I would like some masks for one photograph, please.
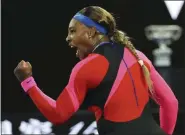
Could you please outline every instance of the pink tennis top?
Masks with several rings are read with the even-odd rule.
[[[66,87],[62,91],[58,98],[54,100],[49,97],[42,92],[37,85],[27,88],[29,95],[35,104],[47,119],[55,124],[63,123],[67,120],[78,110],[80,106],[83,102],[89,89],[96,88],[104,78],[107,72],[109,66],[109,62],[105,57],[100,54],[92,53],[86,58],[77,63],[73,69],[71,73],[69,81]],[[133,86],[130,86],[130,79],[128,75],[127,71],[122,60],[116,78],[104,107],[104,117],[109,120],[117,122],[121,122],[128,121],[135,118],[139,117],[145,105],[149,101],[149,96],[148,91],[146,85],[147,84],[143,85],[142,72],[140,72],[141,68],[137,61],[131,53],[125,47],[124,52],[124,58],[127,63],[128,67],[133,74],[135,79],[136,79],[137,95],[140,106],[139,108],[134,107],[131,105],[135,105],[135,100],[131,92],[124,91],[121,89],[129,89]],[[149,59],[142,53],[138,51],[138,54],[150,71],[151,78],[153,82],[154,89],[156,97],[155,98],[156,103],[160,106],[160,126],[167,134],[172,134],[174,130],[177,118],[178,110],[178,102],[174,94],[170,88],[164,80],[159,74],[151,63]],[[96,108],[91,107],[91,110],[94,111],[97,121],[101,114],[100,111]],[[114,103],[119,102],[119,111],[117,110],[118,106]],[[129,100],[129,104],[125,101]],[[126,114],[125,110],[129,110]]]

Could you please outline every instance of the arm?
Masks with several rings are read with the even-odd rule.
[[[50,121],[54,124],[58,124],[63,122],[67,120],[70,116],[70,112],[69,114],[68,111],[75,112],[72,101],[71,100],[69,96],[68,91],[67,89],[64,89],[62,93],[60,95],[56,101],[46,95],[36,86],[30,88],[28,92],[29,95],[32,100],[37,107],[44,116]],[[68,102],[68,106],[65,106],[66,102]],[[60,98],[61,99],[62,97],[63,101],[61,102]]]
[[[79,107],[82,103],[84,99],[87,92],[88,88],[92,88],[97,86],[101,81],[106,73],[106,72],[108,68],[108,62],[102,56],[98,55],[95,55],[80,62],[73,68],[68,84],[64,89],[57,99],[56,101],[52,99],[43,93],[37,86],[33,79],[33,77],[31,83],[35,84],[34,85],[28,89],[28,93],[31,98],[37,107],[46,118],[53,123],[56,124],[62,123],[69,119],[78,109]],[[100,65],[106,68],[100,68],[96,65]],[[26,79],[23,83],[27,81]]]
[[[57,124],[65,122],[67,120],[77,111],[85,96],[87,91],[86,82],[86,80],[82,78],[79,78],[79,76],[75,76],[76,69],[75,67],[73,71],[71,74],[68,85],[65,87],[59,96],[56,101],[46,95],[40,90],[38,86],[31,87],[28,91],[29,96],[40,111],[48,120],[55,124]]]
[[[175,96],[174,94],[168,85],[165,81],[159,74],[152,65],[151,68],[151,78],[153,82],[153,85],[156,98],[156,102],[160,105],[160,114],[159,112],[160,118],[160,125],[163,130],[168,134],[171,135],[173,133],[176,123],[178,111],[178,101]]]

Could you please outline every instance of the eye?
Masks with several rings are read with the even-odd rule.
[[[70,33],[72,33],[76,32],[73,28],[72,30],[71,28]]]

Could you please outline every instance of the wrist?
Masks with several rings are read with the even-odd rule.
[[[21,85],[25,92],[27,93],[29,89],[35,86],[37,86],[37,85],[33,77],[31,77],[33,76],[29,77],[23,81],[22,80]]]

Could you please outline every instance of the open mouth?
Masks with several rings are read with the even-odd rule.
[[[69,45],[72,49],[76,49],[76,56],[79,57],[79,55],[80,49],[77,47],[73,45],[69,44]]]

